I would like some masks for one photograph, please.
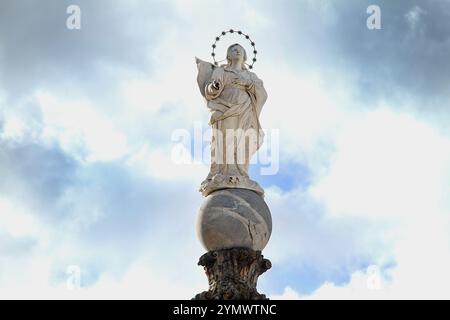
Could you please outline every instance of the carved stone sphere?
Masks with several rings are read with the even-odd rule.
[[[197,233],[200,240],[205,249],[209,251],[233,248],[248,248],[257,251],[262,251],[268,243],[272,230],[272,222],[270,210],[262,197],[254,191],[240,188],[230,188],[216,191],[207,196],[204,202],[198,211],[197,226]]]

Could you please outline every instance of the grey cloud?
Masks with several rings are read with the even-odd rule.
[[[450,54],[450,1],[408,1],[404,0],[392,1],[356,1],[348,0],[339,2],[325,1],[316,2],[308,1],[280,1],[264,5],[263,10],[267,10],[269,18],[274,19],[274,31],[266,35],[268,43],[279,43],[278,47],[266,48],[266,52],[286,61],[299,72],[312,69],[320,72],[330,81],[330,85],[337,81],[353,81],[355,100],[360,101],[362,106],[380,99],[400,104],[408,98],[415,100],[421,111],[432,112],[437,111],[448,112],[448,106],[450,75],[450,65],[448,61]],[[382,30],[371,31],[366,28],[367,6],[377,4],[381,7]],[[418,7],[421,11],[414,31],[406,17],[409,12]],[[354,78],[346,77],[353,74]]]
[[[74,160],[67,156],[58,148],[48,148],[36,143],[29,143],[23,144],[19,142],[11,141],[0,139],[0,175],[2,178],[0,181],[0,192],[5,195],[13,195],[21,203],[26,203],[30,206],[41,209],[56,201],[64,191],[65,186],[71,183],[76,167]],[[39,210],[44,216],[49,212]]]
[[[0,5],[0,84],[9,99],[15,99],[40,87],[55,88],[63,92],[86,92],[90,95],[104,96],[106,92],[110,92],[118,77],[128,72],[151,74],[153,54],[151,47],[164,36],[161,29],[167,21],[171,21],[171,14],[166,3],[161,1],[141,2],[139,6],[120,1],[90,1],[82,0],[74,2],[81,7],[82,19],[82,30],[67,30],[66,25],[66,9],[73,1],[49,0],[45,1],[19,0],[17,1],[2,1]]]

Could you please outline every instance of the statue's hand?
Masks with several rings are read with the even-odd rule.
[[[219,90],[220,88],[220,82],[216,80],[213,80],[212,85],[212,86],[215,90]]]

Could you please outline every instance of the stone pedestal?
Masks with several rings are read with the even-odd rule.
[[[261,252],[268,242],[272,231],[272,220],[270,211],[262,196],[254,191],[240,188],[230,188],[216,191],[208,195],[198,211],[197,230],[200,241],[208,252],[200,258],[199,265],[203,266],[209,281],[209,290],[198,295],[195,299],[214,300],[257,300],[266,299],[264,295],[259,294],[256,288],[258,277],[272,266],[270,261],[263,258]]]
[[[258,277],[266,271],[271,268],[271,262],[263,257],[260,251],[255,251],[248,248],[233,248],[207,252],[201,257],[198,264],[204,267],[209,283],[209,290],[197,295],[193,300],[268,300],[266,296],[257,292],[257,283]]]

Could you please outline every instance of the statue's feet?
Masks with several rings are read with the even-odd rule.
[[[256,192],[262,196],[264,195],[264,191],[259,185],[256,181],[251,180],[248,176],[238,175],[229,175],[217,174],[212,177],[213,178],[209,177],[203,181],[199,190],[205,197],[214,191],[229,188],[239,188],[248,189]]]

